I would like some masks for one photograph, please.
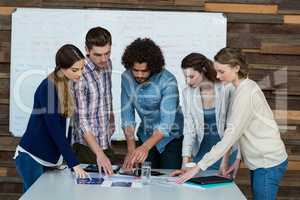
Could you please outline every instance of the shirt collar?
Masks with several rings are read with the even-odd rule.
[[[87,55],[86,60],[86,66],[90,68],[92,71],[95,70],[102,71],[102,69],[97,66],[96,65]],[[108,65],[110,65],[110,58],[108,61]],[[109,66],[108,68],[110,68]]]

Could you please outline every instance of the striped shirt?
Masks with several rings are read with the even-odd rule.
[[[110,139],[112,134],[109,129],[110,115],[113,109],[112,110],[111,73],[112,67],[110,59],[106,69],[101,69],[94,64],[89,58],[86,58],[86,62],[85,69],[79,81],[73,83],[72,88],[73,94],[75,98],[74,130],[72,136],[72,144],[77,143],[87,145],[83,137],[83,133],[91,132],[96,138],[97,143],[104,149],[108,148],[110,144]]]

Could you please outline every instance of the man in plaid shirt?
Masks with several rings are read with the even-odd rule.
[[[76,111],[74,115],[74,130],[72,137],[73,148],[81,163],[97,163],[99,168],[103,169],[105,173],[109,175],[113,173],[111,162],[109,156],[112,160],[113,154],[112,150],[110,147],[110,139],[115,129],[114,122],[114,118],[112,102],[111,81],[111,74],[112,66],[110,58],[112,41],[111,40],[111,34],[105,29],[101,27],[95,27],[88,31],[85,42],[87,55],[86,60],[85,69],[79,81],[73,83],[72,88],[75,99],[75,103]]]

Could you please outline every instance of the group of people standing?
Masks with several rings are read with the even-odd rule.
[[[254,199],[275,199],[279,183],[287,168],[287,153],[271,110],[262,91],[256,83],[248,78],[247,65],[240,49],[222,48],[214,58],[214,62],[199,53],[191,53],[182,60],[181,67],[188,86],[183,90],[183,110],[180,106],[177,81],[174,75],[165,68],[164,56],[159,46],[149,38],[138,38],[126,47],[122,56],[122,63],[125,69],[121,76],[121,119],[122,127],[127,143],[127,153],[123,163],[123,169],[132,169],[139,163],[151,161],[152,168],[177,169],[171,175],[180,175],[177,182],[182,183],[196,175],[200,171],[211,169],[218,170],[221,175],[235,177],[238,171],[241,159],[250,170],[251,182]],[[25,132],[15,152],[16,168],[23,180],[25,192],[48,167],[58,167],[65,160],[68,167],[73,169],[77,177],[86,177],[87,173],[80,167],[79,163],[96,163],[108,176],[113,174],[112,163],[116,162],[116,157],[110,144],[111,137],[115,130],[111,74],[112,70],[112,63],[110,59],[112,40],[110,32],[102,27],[94,27],[87,32],[85,43],[86,57],[82,54],[78,48],[69,44],[63,46],[56,52],[56,66],[54,71],[40,83],[34,95],[33,109]],[[139,115],[141,122],[136,126],[135,112]],[[135,132],[138,139],[136,142]]]

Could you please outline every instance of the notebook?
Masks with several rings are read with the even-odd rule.
[[[203,185],[209,184],[224,183],[232,182],[233,180],[231,179],[219,176],[208,176],[206,177],[197,177],[189,179],[187,182],[190,183],[198,184]]]

